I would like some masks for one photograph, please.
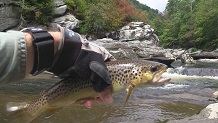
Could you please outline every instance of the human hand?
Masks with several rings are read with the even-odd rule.
[[[91,108],[95,100],[100,104],[103,103],[107,103],[108,104],[112,102],[113,102],[112,93],[111,94],[111,89],[108,89],[102,92],[98,93],[98,97],[94,98],[85,99],[81,101],[80,102],[81,105],[83,105],[88,108]]]
[[[111,80],[105,64],[104,62],[106,61],[115,60],[115,59],[106,49],[84,39],[78,34],[68,29],[64,28],[60,28],[63,36],[63,38],[62,42],[59,47],[60,48],[57,54],[56,59],[54,65],[49,71],[54,73],[54,74],[59,76],[61,78],[65,78],[69,76],[76,75],[80,76],[81,79],[88,79],[92,82],[94,90],[98,92],[100,94],[99,95],[96,99],[99,103],[102,102],[108,103],[113,101],[112,100],[111,92],[108,91],[111,85]],[[87,101],[83,100],[82,104],[84,104],[88,107],[92,106],[93,100],[93,99],[87,99]]]

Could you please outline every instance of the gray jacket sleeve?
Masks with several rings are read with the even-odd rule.
[[[23,33],[19,31],[9,31],[7,32],[0,32],[0,84],[2,83],[6,83],[20,80],[24,78],[25,77],[26,65],[26,44],[25,37]]]

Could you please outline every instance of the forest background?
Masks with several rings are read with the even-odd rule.
[[[76,31],[78,31],[83,34],[89,34],[96,35],[103,34],[120,29],[123,26],[133,21],[141,21],[146,23],[150,25],[154,28],[156,33],[160,39],[160,45],[166,48],[180,48],[187,49],[191,48],[195,50],[200,49],[208,51],[214,50],[218,48],[218,0],[168,0],[165,12],[160,12],[157,10],[151,8],[144,4],[139,3],[137,0],[64,0],[68,6],[67,12],[72,13],[75,17],[81,21],[80,26]],[[55,6],[52,0],[13,0],[19,2],[22,7],[19,11],[21,12],[25,21],[37,24],[45,25],[49,25],[49,23],[54,17],[52,11]]]

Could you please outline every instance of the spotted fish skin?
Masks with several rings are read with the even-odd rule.
[[[87,98],[94,98],[98,96],[98,93],[93,90],[92,84],[90,80],[84,80],[76,76],[71,76],[64,79],[57,83],[47,90],[43,92],[39,98],[31,103],[26,105],[25,108],[18,112],[23,113],[24,118],[23,122],[30,122],[40,115],[41,113],[46,112],[53,111],[55,110]],[[156,83],[160,78],[162,74],[168,67],[164,64],[156,62],[143,60],[126,60],[124,61],[115,61],[107,62],[106,64],[110,77],[112,81],[112,92],[115,93],[126,90],[129,85],[133,85],[137,87],[141,87],[145,85],[152,84]]]

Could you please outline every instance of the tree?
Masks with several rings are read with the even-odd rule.
[[[193,43],[194,38],[193,15],[193,0],[169,0],[166,8],[167,12],[167,15],[165,15],[168,21],[167,22],[169,23],[165,24],[165,26],[166,29],[172,31],[167,31],[162,33],[165,35],[162,35],[163,42],[165,42],[165,46],[167,46],[166,44],[167,44],[176,44],[178,49],[180,47],[185,48],[189,48],[195,46],[195,43]],[[167,38],[163,36],[172,36],[171,38]],[[167,39],[172,39],[172,41],[168,40],[168,41],[165,41],[164,40]],[[172,42],[174,43],[166,43],[167,42]],[[165,33],[171,33],[169,34],[164,34]],[[174,47],[176,46],[174,45]]]
[[[49,25],[51,20],[52,20],[53,16],[54,2],[51,0],[19,0],[21,1],[21,5],[20,6],[22,7],[21,12],[22,16],[23,16],[25,21],[29,23],[35,24],[46,25],[48,26]]]
[[[84,20],[86,15],[87,9],[87,4],[88,4],[86,0],[65,0],[65,2],[68,6],[68,11],[72,13],[74,15],[80,20]]]
[[[90,3],[91,4],[87,5],[88,9],[87,13],[85,17],[85,19],[82,25],[81,26],[81,31],[82,33],[86,33],[98,35],[102,35],[110,29],[107,28],[109,28],[106,23],[106,16],[104,12],[105,10],[106,5],[100,2],[98,3],[94,3],[96,4]]]
[[[107,11],[106,9],[105,13],[108,19],[108,24],[112,26],[113,27],[112,30],[114,30],[123,26],[132,21],[141,21],[145,22],[147,19],[146,13],[144,13],[140,11],[127,0],[109,0],[108,6],[107,7]],[[114,21],[111,21],[112,20]]]
[[[104,34],[106,32],[110,32],[118,29],[123,26],[132,21],[141,21],[145,22],[147,19],[146,12],[142,12],[137,9],[127,0],[96,0],[86,4],[86,14],[82,24],[81,32],[86,33],[88,33],[98,35]]]
[[[199,0],[199,2],[197,5],[196,11],[195,14],[195,24],[196,28],[195,29],[196,39],[197,47],[209,50],[212,50],[218,48],[218,23],[218,10],[217,5],[218,7],[218,1],[216,0],[209,0],[205,1],[203,0]]]
[[[171,47],[174,43],[173,47],[184,48],[189,48],[194,47],[200,49],[209,50],[213,50],[217,48],[218,46],[218,24],[217,26],[218,20],[218,10],[217,5],[218,7],[218,1],[216,0],[206,0],[208,1],[202,0],[169,0],[166,9],[167,7],[167,14],[163,15],[165,16],[164,21],[164,25],[165,25],[160,37],[161,37],[161,44],[166,47]]]

